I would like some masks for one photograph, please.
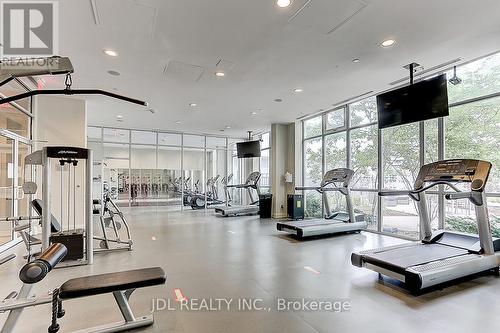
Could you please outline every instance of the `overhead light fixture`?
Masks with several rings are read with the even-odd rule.
[[[181,124],[181,121],[177,121],[175,122],[177,125]]]
[[[221,71],[217,71],[216,73],[215,71],[215,75],[218,77],[224,77],[225,75],[225,73]]]
[[[115,51],[110,49],[106,49],[102,51],[107,55],[111,57],[117,57],[118,55],[119,54]]]
[[[291,2],[291,0],[277,0],[276,2],[277,6],[282,7],[280,8],[285,8],[289,6],[290,6]]]
[[[358,58],[356,58],[351,61],[354,63],[359,63],[360,61],[360,59]]]
[[[107,71],[107,73],[113,76],[120,76],[120,72],[112,70],[108,70],[110,71]]]
[[[303,89],[301,88],[298,88],[294,89],[295,94],[296,93],[300,93],[303,92]]]
[[[196,107],[197,105],[197,103],[189,103],[189,106],[192,107]]]
[[[458,85],[462,83],[462,79],[460,79],[457,75],[457,68],[458,67],[454,66],[454,76],[448,80],[450,81],[449,82],[454,85]]]
[[[259,114],[257,113],[259,112],[254,111],[250,114],[255,115]]]
[[[123,116],[121,115],[117,115],[116,118],[117,121],[119,122],[123,122]]]
[[[393,46],[396,42],[396,41],[392,39],[390,39],[383,41],[381,44],[381,46],[385,48]]]
[[[229,126],[225,126],[225,129],[231,129],[231,127]]]
[[[283,100],[279,98],[274,100],[274,101],[278,103],[282,102]]]

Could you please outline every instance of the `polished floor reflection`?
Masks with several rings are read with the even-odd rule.
[[[97,255],[94,266],[61,269],[52,272],[48,278],[34,288],[37,293],[51,290],[70,277],[152,266],[163,266],[168,276],[166,286],[138,290],[130,300],[136,314],[150,312],[153,298],[170,301],[172,310],[165,309],[155,313],[156,324],[143,332],[340,332],[469,332],[479,329],[490,332],[498,329],[500,320],[495,314],[500,311],[499,278],[485,277],[418,297],[413,297],[388,281],[379,282],[377,273],[351,266],[350,255],[351,251],[400,243],[405,241],[389,237],[365,233],[299,242],[275,231],[275,222],[254,217],[220,218],[202,211],[170,212],[159,208],[153,213],[146,208],[137,207],[126,213],[133,230],[135,248],[134,252]],[[68,314],[60,321],[63,332],[119,320],[120,316],[111,295],[68,301],[65,305]],[[313,311],[278,311],[277,303],[281,298],[289,301],[302,299],[350,302],[350,312]],[[25,310],[18,327],[18,332],[45,332],[50,320],[50,307],[46,305]],[[17,274],[22,261],[18,258],[0,267],[1,295],[7,295],[11,289],[18,288]],[[218,308],[213,304],[209,309],[197,306],[182,310],[176,300],[184,297],[188,300],[234,300],[230,309]],[[271,308],[262,310],[242,310],[235,305],[243,299],[257,301],[256,305]]]

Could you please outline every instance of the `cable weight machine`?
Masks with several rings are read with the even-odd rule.
[[[93,264],[93,236],[92,203],[92,151],[85,148],[58,146],[56,147],[46,147],[29,155],[25,159],[25,165],[41,166],[42,172],[41,180],[42,188],[42,199],[39,207],[32,206],[40,215],[42,219],[42,233],[41,237],[42,253],[53,243],[60,243],[66,245],[68,252],[65,261],[65,266]],[[51,222],[54,218],[51,213],[59,212],[61,230],[55,233],[51,226]],[[52,177],[54,171],[60,173],[59,193],[53,190],[56,177]],[[78,174],[79,166],[84,166],[82,173]],[[58,202],[59,209],[53,209]],[[58,160],[58,165],[52,162]],[[82,205],[76,205],[81,201]]]

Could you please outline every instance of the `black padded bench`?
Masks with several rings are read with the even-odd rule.
[[[68,280],[59,288],[59,298],[63,300],[82,297],[93,296],[118,291],[122,291],[146,287],[165,284],[166,280],[166,275],[162,268],[158,267],[150,268],[111,273],[89,276]]]
[[[124,322],[114,323],[96,328],[87,329],[83,332],[91,332],[95,333],[104,332],[120,332],[151,325],[154,321],[152,314],[136,318],[133,313],[128,302],[131,295],[135,289],[165,284],[166,280],[166,275],[163,269],[159,267],[148,268],[133,270],[89,276],[68,280],[60,287],[56,298],[58,298],[57,311],[58,317],[62,317],[65,313],[62,309],[62,301],[72,299],[99,295],[108,293],[112,293],[116,301],[124,320]],[[53,322],[48,332],[57,332],[59,328],[57,321],[53,316]]]

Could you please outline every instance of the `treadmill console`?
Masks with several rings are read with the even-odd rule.
[[[337,169],[333,169],[326,172],[323,178],[322,182],[321,187],[325,187],[329,184],[336,183],[343,183],[342,186],[344,187],[348,187],[351,180],[354,174],[354,171],[346,168],[339,168]]]
[[[256,171],[254,172],[252,172],[248,177],[245,183],[245,185],[249,185],[256,186],[261,176],[261,173]]]
[[[452,160],[445,160],[432,163],[422,166],[415,182],[415,190],[423,187],[424,183],[429,182],[447,181],[448,182],[467,182],[471,183],[471,189],[475,191],[483,191],[489,175],[492,166],[491,163],[485,161],[468,159],[456,159]]]

